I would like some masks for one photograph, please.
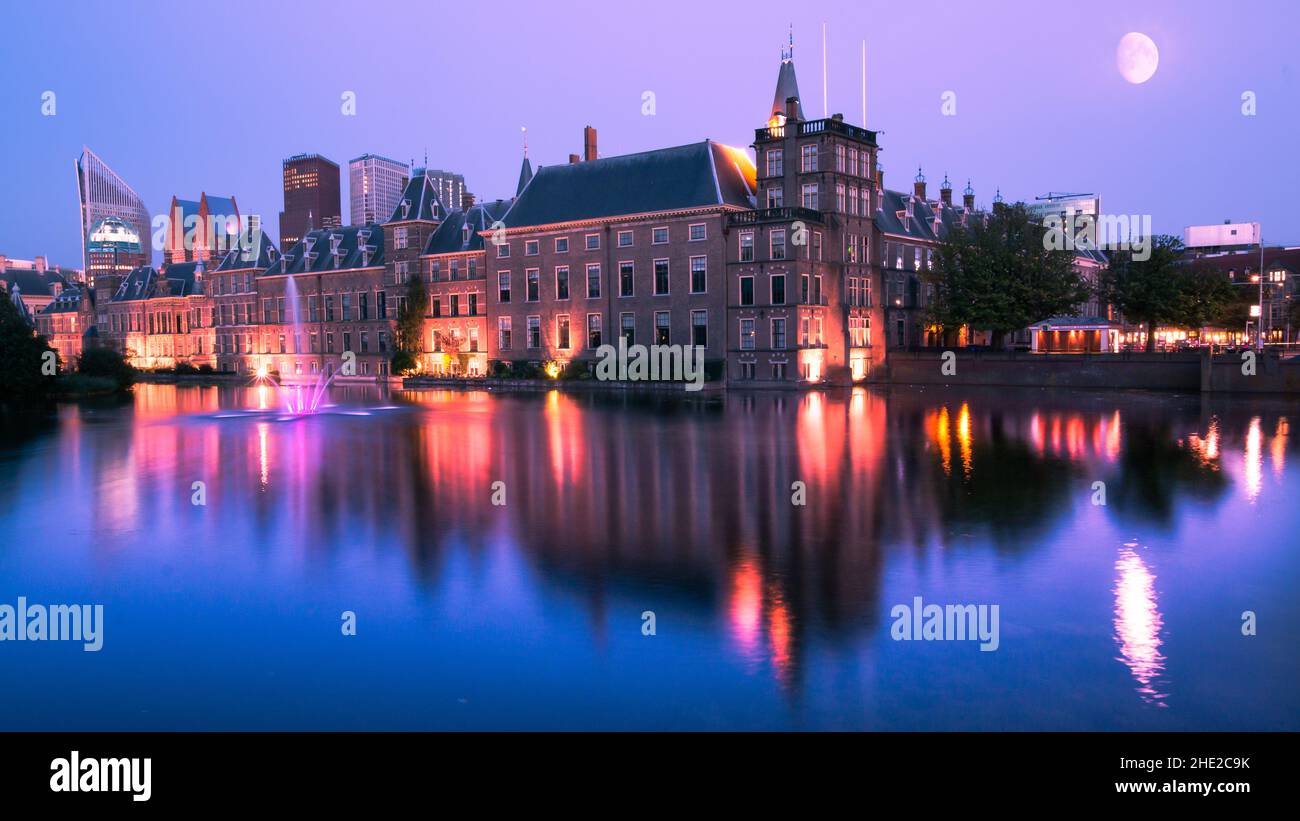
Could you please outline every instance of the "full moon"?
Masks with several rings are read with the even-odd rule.
[[[1131,32],[1124,35],[1119,42],[1116,59],[1118,68],[1122,76],[1131,84],[1141,84],[1150,79],[1157,70],[1159,59],[1158,49],[1150,37],[1140,32]]]

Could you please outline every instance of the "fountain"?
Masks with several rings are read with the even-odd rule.
[[[314,382],[286,384],[275,379],[265,366],[260,366],[256,372],[255,383],[269,385],[275,388],[285,406],[287,413],[291,416],[313,415],[320,406],[321,400],[337,374],[323,370],[316,375]],[[301,309],[295,277],[291,275],[286,278],[285,297],[288,306],[293,332],[292,336],[295,354],[301,354],[299,347],[303,338]]]

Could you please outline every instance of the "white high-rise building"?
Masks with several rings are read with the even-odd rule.
[[[361,225],[385,222],[390,218],[400,199],[410,175],[409,165],[374,154],[365,154],[349,161],[350,225]]]
[[[83,152],[74,163],[77,177],[84,265],[89,270],[87,242],[91,229],[111,217],[118,218],[135,230],[143,246],[146,260],[151,258],[150,242],[151,224],[149,213],[142,200],[131,187],[127,184],[95,154],[83,145]]]

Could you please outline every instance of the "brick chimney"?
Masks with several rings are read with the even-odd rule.
[[[799,117],[799,98],[794,96],[786,98],[786,116],[787,122],[793,123],[798,121]]]
[[[580,162],[580,158],[578,154],[569,154],[569,164],[576,164]]]
[[[940,199],[943,204],[948,207],[952,207],[952,188],[947,176],[945,175],[943,183],[941,184],[940,193]]]
[[[969,180],[963,195],[963,204],[966,211],[975,211],[975,195]]]
[[[3,273],[7,271],[7,256],[0,253],[0,273]]]
[[[34,263],[36,272],[43,275],[47,270],[47,262],[46,257],[42,255],[39,255],[35,257]]]
[[[922,201],[926,201],[926,180],[919,165],[918,172],[914,182],[914,193],[916,198]]]
[[[584,128],[584,139],[583,160],[589,162],[597,159],[597,133],[595,129],[589,125]]]
[[[467,212],[469,210],[475,205],[475,198],[473,194],[467,191],[462,193],[461,204],[462,210]]]

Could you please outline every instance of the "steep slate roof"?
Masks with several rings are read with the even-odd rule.
[[[73,312],[78,311],[83,292],[82,287],[73,285],[66,289],[40,311],[41,314],[55,314]]]
[[[781,61],[772,108],[769,117],[778,114],[784,115],[786,111],[786,100],[790,97],[800,98],[792,57]],[[804,119],[801,104],[796,108],[798,119]]]
[[[516,198],[520,195],[531,180],[533,176],[533,172],[529,158],[525,155],[522,162],[521,168],[516,191]]]
[[[448,214],[446,218],[430,236],[423,251],[424,254],[441,254],[467,252],[481,250],[484,246],[484,240],[479,232],[489,230],[493,224],[504,217],[511,205],[510,200],[497,200],[493,202],[474,205],[467,211],[457,209]],[[463,230],[467,223],[470,229],[467,239]]]
[[[256,249],[257,253],[255,259],[250,252],[246,257],[244,250],[238,246],[230,250],[214,270],[220,272],[253,268],[261,271],[268,268],[279,259],[279,253],[266,231],[259,231],[259,238]]]
[[[22,294],[30,296],[52,296],[54,291],[53,286],[56,283],[66,288],[69,284],[68,279],[59,272],[48,270],[42,274],[30,269],[11,269],[0,273],[0,281],[7,282],[7,290],[11,290],[14,285],[18,286]]]
[[[122,282],[111,301],[121,301],[149,299],[165,296],[188,296],[203,294],[202,275],[205,268],[202,262],[177,262],[167,266],[160,272],[151,266],[144,266],[133,269]],[[162,294],[160,286],[163,279],[167,281],[167,292]]]
[[[721,205],[753,208],[754,167],[745,152],[708,140],[686,145],[576,163],[539,168],[503,219],[509,228],[513,228]]]
[[[945,205],[940,201],[923,201],[914,195],[886,189],[879,199],[879,206],[873,220],[878,230],[883,233],[910,238],[920,242],[940,242],[955,228],[968,224],[973,219],[983,219],[987,214],[978,210],[968,213],[963,209]],[[906,211],[910,200],[913,210],[911,220],[906,220]]]
[[[379,266],[384,263],[384,232],[380,225],[372,223],[364,226],[351,226],[329,229],[317,229],[310,232],[262,273],[268,276],[309,272],[321,272]],[[337,238],[339,253],[337,263],[331,251],[334,246],[332,238]]]
[[[447,213],[438,196],[438,189],[424,168],[418,168],[408,182],[388,222],[396,222],[414,220],[437,221],[443,219]]]

